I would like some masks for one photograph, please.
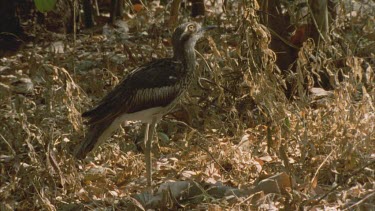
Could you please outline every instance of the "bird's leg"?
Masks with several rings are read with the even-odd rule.
[[[147,186],[150,187],[151,187],[152,181],[152,165],[151,160],[152,162],[151,155],[151,151],[152,141],[156,124],[156,120],[154,117],[153,119],[150,126],[150,124],[147,124],[145,134],[145,150],[146,168]]]
[[[150,124],[148,122],[145,127],[144,140],[144,146],[145,146],[144,150],[145,154],[146,170],[147,186],[150,186],[149,181],[149,173],[151,170],[150,166],[151,162],[151,158],[149,142],[149,128]]]

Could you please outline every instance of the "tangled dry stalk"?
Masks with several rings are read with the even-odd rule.
[[[80,114],[116,85],[125,73],[144,61],[156,57],[166,57],[170,51],[168,44],[162,43],[159,37],[148,36],[147,29],[153,29],[152,33],[163,34],[161,14],[154,11],[139,15],[138,25],[140,33],[124,38],[80,34],[74,49],[68,41],[62,53],[52,52],[37,45],[19,52],[16,56],[1,58],[0,145],[0,197],[2,210],[25,209],[61,210],[66,209],[142,209],[146,207],[162,209],[256,209],[313,210],[329,208],[344,210],[358,209],[367,210],[375,209],[375,112],[374,53],[360,55],[341,47],[356,45],[343,30],[337,30],[332,42],[326,45],[319,45],[308,39],[299,50],[295,71],[286,74],[275,67],[276,54],[269,47],[271,35],[268,29],[259,22],[256,1],[245,1],[236,8],[239,15],[226,14],[226,18],[217,23],[214,14],[207,21],[220,25],[220,29],[205,42],[199,43],[200,52],[198,66],[200,77],[174,113],[166,117],[159,127],[159,142],[154,148],[156,171],[153,176],[159,190],[156,198],[141,192],[145,185],[143,155],[135,141],[138,137],[139,125],[135,124],[122,128],[107,143],[83,162],[76,161],[70,154],[84,136],[84,124]],[[327,74],[334,89],[326,90],[314,86],[319,71]],[[284,94],[287,82],[292,82],[294,99],[290,99]],[[146,24],[151,18],[155,21],[155,25]],[[352,37],[359,35],[352,31]]]

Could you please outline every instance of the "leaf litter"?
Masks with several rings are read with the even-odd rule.
[[[275,66],[275,53],[268,47],[272,36],[267,28],[259,23],[256,4],[250,7],[238,3],[233,5],[242,13],[239,17],[228,14],[221,21],[219,32],[213,34],[205,41],[199,43],[198,69],[200,76],[180,105],[162,121],[158,128],[161,140],[153,145],[155,193],[150,195],[146,190],[144,157],[136,143],[142,128],[136,122],[121,128],[101,147],[84,161],[75,160],[71,153],[84,136],[85,126],[80,114],[96,102],[115,86],[127,72],[146,61],[171,55],[170,44],[150,35],[147,30],[151,29],[167,39],[171,31],[167,32],[161,27],[160,6],[153,12],[137,14],[127,23],[119,23],[121,33],[116,34],[116,29],[103,28],[104,34],[80,34],[73,49],[72,41],[52,42],[52,51],[37,45],[24,49],[14,56],[1,59],[0,76],[0,117],[2,123],[0,129],[0,166],[1,176],[0,189],[1,209],[43,209],[47,210],[68,209],[193,209],[216,210],[229,209],[286,210],[307,209],[316,210],[331,209],[350,210],[356,208],[367,210],[374,209],[375,163],[374,55],[369,53],[370,61],[362,55],[344,51],[336,45],[320,47],[308,39],[299,51],[296,71],[285,76]],[[313,73],[325,70],[334,88],[329,90],[313,86]],[[287,99],[284,93],[287,80],[294,81],[294,100]],[[346,34],[339,30],[336,38],[352,44],[354,34]],[[208,14],[209,21],[214,21],[216,4]],[[344,66],[338,67],[335,63],[336,56],[344,60]],[[359,16],[353,16],[352,23],[358,25],[363,19]],[[364,31],[372,34],[367,22]]]

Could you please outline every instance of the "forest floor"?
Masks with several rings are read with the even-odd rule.
[[[157,127],[158,140],[153,143],[153,194],[149,194],[146,187],[144,155],[138,140],[142,140],[143,127],[135,122],[121,128],[104,144],[82,161],[76,160],[71,154],[84,138],[86,129],[81,113],[91,108],[132,69],[153,59],[171,56],[170,37],[173,29],[163,27],[164,17],[163,8],[149,6],[148,11],[141,12],[115,28],[106,25],[98,32],[85,30],[72,37],[40,30],[35,43],[27,45],[14,55],[0,58],[0,192],[1,210],[75,210],[79,209],[132,210],[136,209],[229,210],[375,210],[375,101],[374,52],[363,55],[356,54],[364,46],[366,36],[371,35],[370,44],[374,45],[374,28],[357,32],[352,30],[349,37],[343,30],[335,39],[345,40],[346,48],[335,44],[318,47],[307,41],[300,50],[295,72],[283,73],[275,69],[274,54],[268,47],[271,34],[258,21],[257,13],[250,8],[242,8],[242,15],[228,15],[220,19],[214,6],[210,6],[205,25],[218,25],[218,28],[197,44],[197,79],[179,105]],[[329,72],[334,88],[326,89],[307,83],[314,75],[311,70]],[[295,81],[293,97],[286,98],[285,83]],[[344,62],[340,67],[336,65],[337,58]],[[352,50],[355,45],[358,51]]]

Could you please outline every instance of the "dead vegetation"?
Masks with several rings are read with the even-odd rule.
[[[198,81],[173,114],[168,115],[158,127],[159,142],[153,146],[155,194],[151,196],[142,190],[146,187],[144,158],[136,141],[142,127],[135,123],[120,129],[108,142],[82,162],[74,159],[71,154],[84,135],[84,122],[80,115],[120,81],[122,76],[141,63],[170,55],[169,31],[162,27],[168,10],[150,3],[147,8],[129,19],[119,35],[110,28],[103,29],[104,34],[78,34],[75,44],[69,36],[61,42],[55,42],[60,38],[53,34],[40,34],[41,42],[24,49],[13,56],[0,58],[0,169],[1,173],[0,186],[1,210],[41,210],[113,209],[126,210],[140,209],[251,210],[375,210],[375,111],[374,52],[367,49],[374,49],[374,17],[344,3],[339,3],[339,13],[330,33],[330,42],[316,43],[311,39],[306,40],[298,51],[294,71],[282,71],[275,67],[276,55],[270,47],[271,32],[259,22],[259,6],[255,0],[232,4],[223,12],[220,4],[208,5],[207,24],[216,24],[221,27],[207,39],[199,43]],[[320,87],[322,73],[329,79],[330,89]],[[364,1],[355,3],[363,8],[375,5]],[[288,84],[292,84],[290,97],[285,94]],[[54,43],[47,48],[45,43]],[[180,21],[185,21],[183,14]]]

